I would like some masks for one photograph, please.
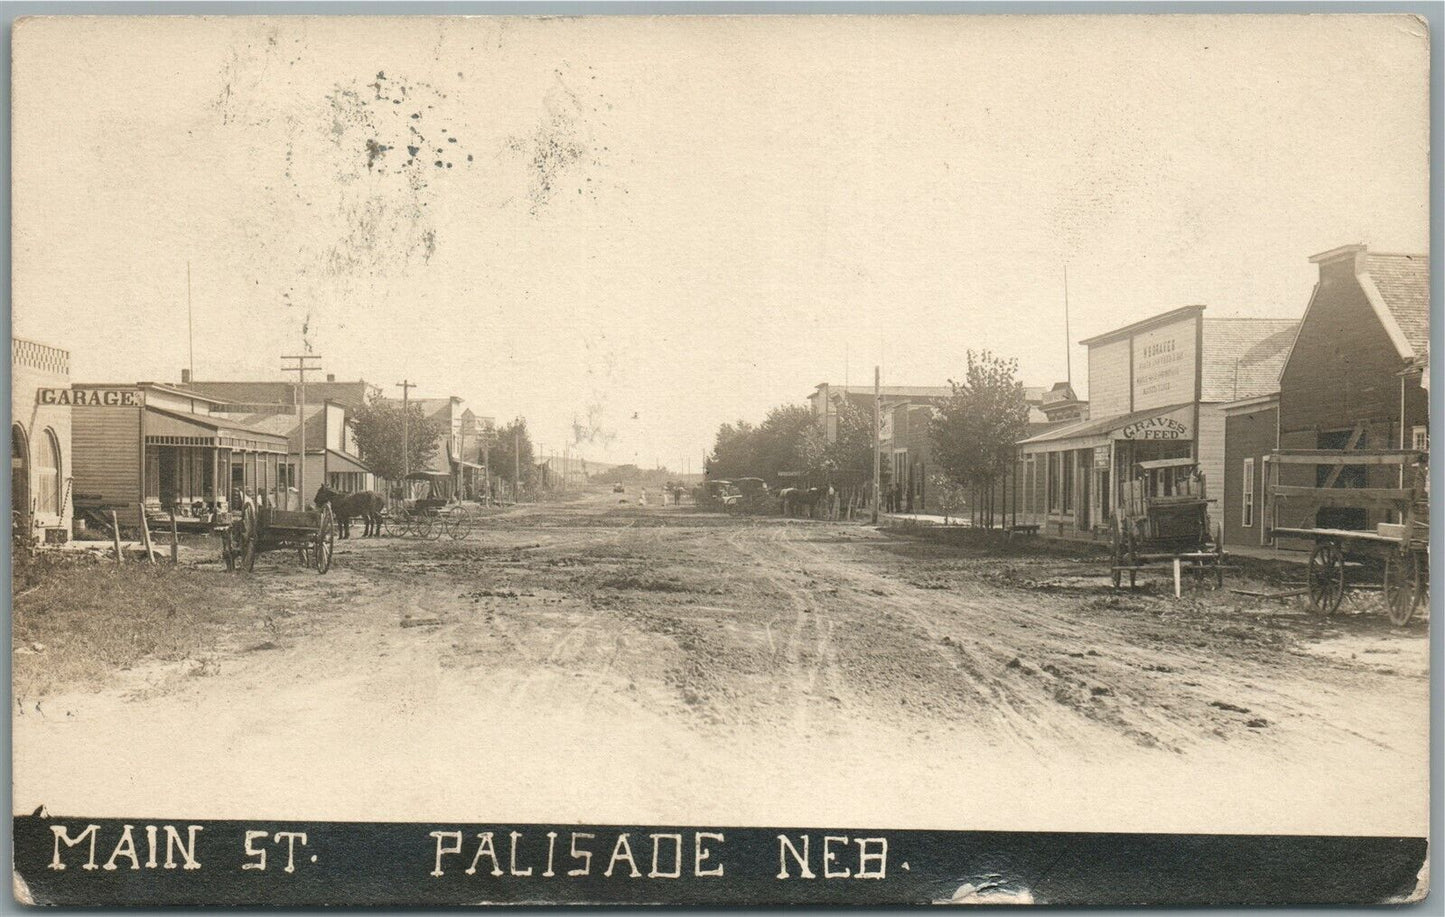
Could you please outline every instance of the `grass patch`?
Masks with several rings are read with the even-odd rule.
[[[236,624],[239,609],[260,599],[259,585],[246,578],[219,572],[164,565],[89,563],[72,558],[43,555],[15,566],[12,619],[13,685],[16,698],[27,698],[75,687],[99,687],[116,671],[152,659],[166,661],[188,659]]]

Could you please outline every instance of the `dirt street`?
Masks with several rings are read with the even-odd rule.
[[[120,671],[98,690],[76,686],[39,698],[16,698],[14,810],[96,815],[729,824],[815,824],[896,827],[1423,834],[1427,824],[1428,625],[1393,630],[1378,613],[1318,623],[1299,606],[1194,588],[1181,602],[1159,591],[1113,594],[1099,563],[1038,545],[998,549],[941,544],[867,526],[701,513],[689,507],[641,507],[601,492],[571,503],[516,508],[492,517],[465,542],[388,538],[340,542],[333,571],[321,577],[276,554],[259,559],[252,588],[198,656]]]

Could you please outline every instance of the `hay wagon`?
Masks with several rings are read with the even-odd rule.
[[[336,524],[330,505],[314,510],[291,511],[258,505],[248,497],[243,500],[239,512],[217,530],[222,538],[222,557],[228,571],[253,571],[257,554],[270,551],[294,550],[300,566],[311,567],[322,575],[330,569],[334,552]]]
[[[1183,569],[1213,572],[1218,587],[1223,585],[1226,557],[1219,534],[1211,530],[1205,481],[1194,458],[1176,458],[1138,462],[1136,479],[1121,484],[1121,504],[1114,518],[1111,536],[1111,577],[1114,588],[1120,588],[1127,573],[1130,589],[1136,587],[1138,573],[1152,568],[1173,567],[1175,596],[1180,595]]]
[[[1271,526],[1268,535],[1272,541],[1280,537],[1309,539],[1313,544],[1308,563],[1306,589],[1311,611],[1326,616],[1336,614],[1348,589],[1380,589],[1389,620],[1398,627],[1408,623],[1428,594],[1428,453],[1410,450],[1276,450],[1270,458],[1272,481],[1266,491],[1266,520],[1275,521],[1282,503],[1293,517],[1314,519],[1315,526]],[[1346,467],[1365,472],[1346,483],[1366,483],[1369,470],[1398,465],[1398,487],[1341,486]],[[1342,518],[1352,512],[1356,522],[1368,519],[1370,513],[1385,513],[1400,521],[1378,523],[1374,528],[1319,525],[1322,509]],[[1276,482],[1281,468],[1290,464],[1314,467],[1318,486],[1283,485]],[[1363,578],[1379,577],[1379,586],[1359,581]]]

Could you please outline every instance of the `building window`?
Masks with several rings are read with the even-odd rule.
[[[1254,457],[1243,459],[1242,488],[1242,510],[1241,523],[1243,527],[1252,527],[1254,519],[1255,475],[1255,462]]]
[[[61,458],[59,442],[53,430],[47,428],[36,457],[36,513],[60,516],[62,498],[61,489]]]
[[[1418,451],[1429,451],[1429,442],[1428,427],[1421,425],[1412,427],[1411,442],[1411,449]]]

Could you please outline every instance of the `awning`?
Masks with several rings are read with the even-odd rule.
[[[1020,442],[1018,447],[1026,452],[1039,452],[1106,445],[1112,441],[1190,441],[1194,438],[1193,419],[1193,402],[1078,422],[1050,430]]]
[[[285,454],[287,450],[287,437],[210,416],[170,410],[149,405],[145,409],[145,443],[151,445],[194,446],[230,449],[240,451]]]
[[[336,450],[326,449],[326,461],[328,473],[372,473],[370,469],[354,457]]]

